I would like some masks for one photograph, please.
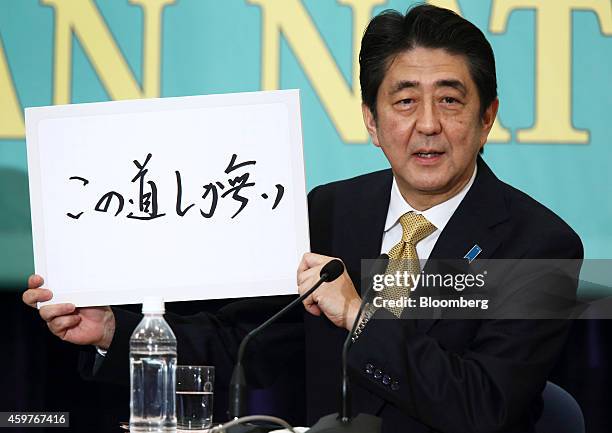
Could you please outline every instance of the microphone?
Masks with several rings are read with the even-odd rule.
[[[338,278],[344,271],[344,264],[338,259],[334,259],[323,266],[320,272],[320,278],[310,289],[287,305],[259,326],[248,333],[243,339],[239,347],[237,358],[237,362],[234,368],[229,388],[229,406],[228,413],[230,419],[238,418],[244,415],[246,410],[244,395],[246,388],[246,381],[242,361],[247,343],[257,334],[266,328],[275,321],[312,294],[319,286],[325,282],[331,282]]]
[[[376,433],[381,431],[381,426],[382,420],[378,417],[367,414],[358,414],[354,422],[351,422],[350,414],[351,412],[351,403],[349,389],[349,383],[347,367],[348,361],[348,351],[352,343],[352,338],[359,323],[362,314],[367,304],[374,285],[373,279],[375,275],[385,273],[388,264],[389,256],[386,254],[381,254],[374,262],[370,270],[368,277],[370,283],[367,289],[364,293],[358,313],[348,334],[344,342],[342,352],[342,380],[341,397],[342,405],[340,414],[336,413],[322,417],[312,428],[308,430],[308,433],[333,433],[337,432],[364,433]]]

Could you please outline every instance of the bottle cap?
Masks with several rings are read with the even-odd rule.
[[[145,296],[142,306],[142,313],[145,314],[149,313],[150,314],[165,314],[165,308],[163,298],[155,296]]]

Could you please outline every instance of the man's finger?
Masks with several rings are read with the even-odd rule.
[[[302,301],[303,304],[306,309],[307,307],[311,305],[315,303],[314,302],[312,294],[311,294]],[[298,289],[300,296],[304,294],[307,290],[304,286],[299,286]]]
[[[44,284],[44,280],[41,276],[36,274],[32,274],[28,279],[28,289],[31,289],[38,288]]]
[[[297,285],[305,289],[304,291],[308,290],[314,283],[314,281],[310,284],[306,284],[307,282],[318,278],[320,271],[320,267],[311,268],[304,271],[298,274]]]
[[[302,257],[298,266],[297,273],[297,275],[305,271],[309,268],[305,258],[306,254],[310,254],[309,253],[305,253]]]
[[[321,311],[319,307],[315,304],[312,304],[308,306],[305,306],[306,311],[313,315],[318,316],[322,315],[321,314]]]
[[[305,260],[309,267],[313,267],[323,265],[334,259],[335,258],[319,254],[311,253],[306,253],[304,256]]]
[[[32,307],[36,309],[37,302],[44,302],[50,300],[52,297],[52,291],[45,289],[30,289],[23,292],[22,298],[23,302]]]
[[[56,334],[56,335],[64,333],[67,330],[77,325],[81,320],[80,316],[76,314],[72,314],[64,316],[57,317],[47,323],[48,326],[52,333]]]
[[[70,314],[74,312],[75,308],[74,304],[57,304],[55,305],[50,305],[41,307],[40,312],[40,316],[47,322],[49,322],[56,318],[56,317]]]
[[[323,265],[334,258],[318,254],[308,252],[303,255],[302,260],[298,268],[298,273],[306,270],[316,266]]]
[[[313,315],[318,316],[322,313],[320,309],[316,303],[313,300],[311,295],[303,301],[303,304],[306,311]]]

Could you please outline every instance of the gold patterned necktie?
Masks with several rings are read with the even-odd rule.
[[[421,272],[419,260],[416,249],[416,244],[420,241],[433,233],[437,228],[421,214],[417,214],[413,212],[408,212],[403,215],[399,219],[403,232],[402,238],[389,252],[389,262],[386,273],[394,275],[399,271],[402,276],[404,272],[411,274],[417,274]],[[410,296],[410,286],[386,286],[380,294],[384,299],[395,300],[399,300],[404,296]],[[403,307],[387,307],[396,317],[400,317]]]

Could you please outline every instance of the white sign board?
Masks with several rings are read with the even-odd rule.
[[[35,268],[55,295],[51,303],[69,302],[82,306],[141,303],[145,295],[158,295],[169,301],[239,297],[296,293],[296,269],[302,254],[309,249],[307,211],[298,90],[110,102],[33,108],[26,109],[26,131]]]

